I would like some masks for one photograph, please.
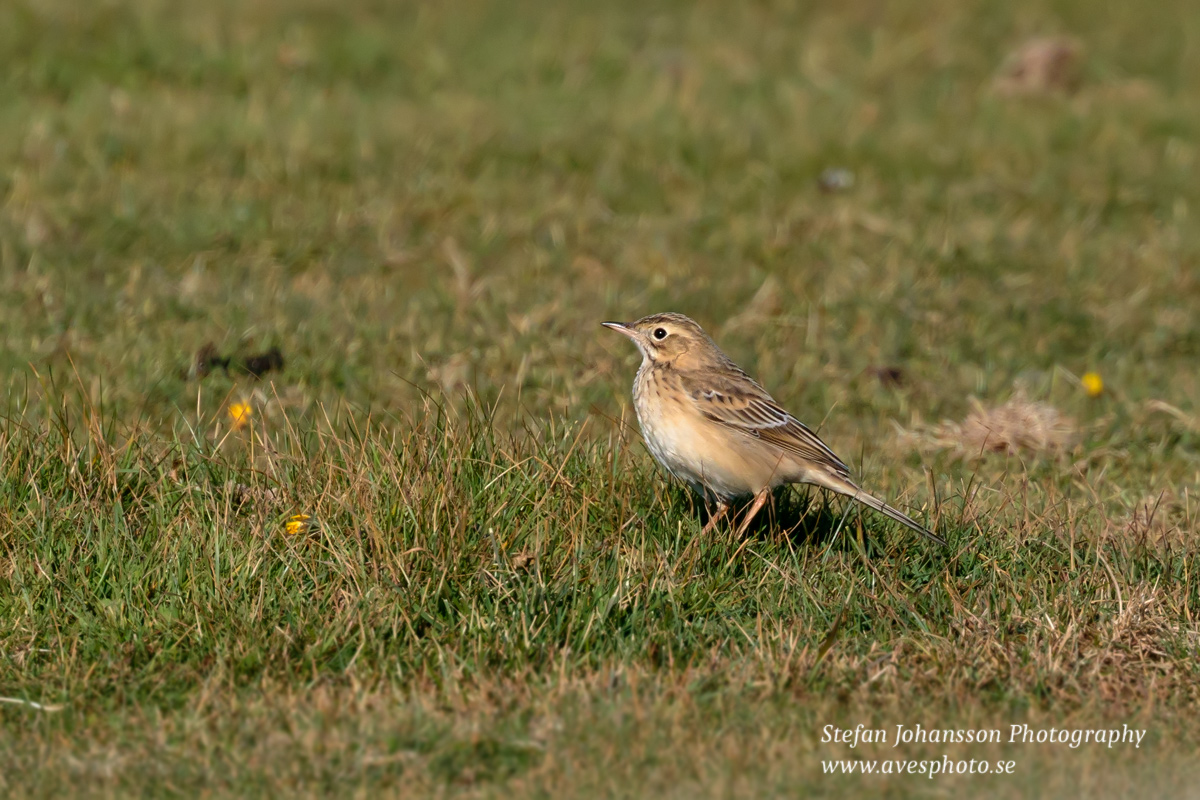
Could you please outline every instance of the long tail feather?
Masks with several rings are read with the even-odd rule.
[[[823,476],[823,479],[814,483],[849,497],[881,513],[943,546],[949,545],[946,540],[930,531],[900,511],[881,500],[865,492],[853,483],[847,480],[830,476]]]

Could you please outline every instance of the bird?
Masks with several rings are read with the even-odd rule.
[[[842,494],[881,513],[945,547],[946,541],[889,504],[864,491],[853,480],[847,466],[815,433],[777,403],[765,389],[734,363],[696,322],[683,314],[668,312],[648,315],[632,323],[602,322],[604,326],[630,338],[643,358],[633,384],[634,407],[645,442],[656,461],[671,475],[691,487],[714,510],[700,535],[707,535],[728,512],[731,501],[741,497],[754,496],[735,535],[740,539],[775,487],[787,484],[810,484]]]

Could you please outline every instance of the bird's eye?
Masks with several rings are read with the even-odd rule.
[[[655,339],[660,340],[665,339],[668,334],[667,330],[661,327],[655,329],[653,333]]]

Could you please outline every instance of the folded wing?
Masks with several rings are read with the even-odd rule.
[[[710,420],[760,439],[813,464],[823,466],[839,477],[849,479],[849,469],[810,429],[777,404],[770,395],[740,370],[737,376],[705,374],[702,382],[688,377],[683,378],[684,388],[701,412]]]

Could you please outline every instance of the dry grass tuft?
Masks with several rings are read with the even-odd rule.
[[[1077,431],[1074,421],[1049,404],[1030,400],[1019,390],[1016,395],[1003,405],[988,408],[972,397],[972,410],[961,423],[946,421],[922,431],[904,432],[914,445],[922,449],[949,450],[972,458],[989,452],[1015,455],[1024,452],[1037,454],[1062,452],[1076,440]]]
[[[1062,37],[1043,37],[1029,40],[1007,56],[993,82],[993,87],[997,93],[1009,96],[1026,96],[1073,92],[1079,86],[1082,49],[1077,41]]]

